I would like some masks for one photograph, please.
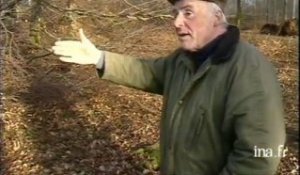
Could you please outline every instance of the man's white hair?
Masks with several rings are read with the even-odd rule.
[[[223,11],[220,7],[220,6],[215,3],[209,3],[210,8],[213,14],[216,14],[221,15],[222,25],[224,25],[226,27],[228,24],[226,17]]]

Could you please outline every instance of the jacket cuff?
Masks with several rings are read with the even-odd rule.
[[[105,54],[103,51],[102,59],[100,58],[96,65],[96,68],[97,74],[101,79],[103,75],[105,70]]]
[[[98,75],[101,79],[103,75],[104,75],[105,67],[105,59],[103,59],[102,67],[100,68],[99,69],[96,65],[97,76]]]

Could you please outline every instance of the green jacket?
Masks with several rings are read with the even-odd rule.
[[[280,145],[284,145],[285,137],[284,118],[280,87],[273,67],[254,46],[238,39],[236,43],[222,43],[218,53],[210,57],[196,71],[191,61],[181,49],[177,50],[167,58],[161,59],[137,59],[132,57],[109,52],[105,52],[105,70],[102,78],[124,85],[160,94],[164,97],[160,136],[161,160],[161,175],[267,175],[275,173],[280,160]],[[273,151],[273,157],[258,157],[258,147]]]

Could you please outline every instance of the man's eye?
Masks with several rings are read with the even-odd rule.
[[[184,11],[184,16],[189,17],[189,18],[193,16],[193,13],[190,11],[186,11],[185,13]]]

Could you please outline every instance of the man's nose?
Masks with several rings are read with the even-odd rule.
[[[182,16],[183,15],[178,14],[175,18],[174,23],[175,28],[179,28],[183,26],[184,20]]]

